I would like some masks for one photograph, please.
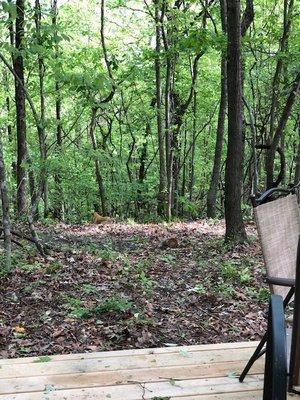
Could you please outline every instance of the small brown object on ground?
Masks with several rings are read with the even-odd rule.
[[[163,241],[162,246],[160,247],[165,248],[178,248],[179,246],[179,242],[177,238],[176,237],[172,237],[170,238],[169,238]]]
[[[94,212],[93,215],[92,223],[95,224],[105,224],[113,222],[113,219],[109,217],[106,217],[102,216],[96,212]]]

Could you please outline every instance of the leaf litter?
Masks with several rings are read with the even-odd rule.
[[[45,259],[35,254],[23,255],[22,263],[10,274],[0,279],[0,358],[35,356],[123,349],[160,347],[170,343],[181,346],[188,345],[240,341],[258,339],[266,327],[265,314],[268,292],[265,281],[261,252],[253,225],[248,225],[249,243],[231,248],[223,245],[224,222],[197,221],[166,224],[113,224],[101,226],[89,225],[82,226],[61,224],[51,227],[39,227],[40,236],[58,250]],[[181,351],[181,356],[188,357],[188,352]]]

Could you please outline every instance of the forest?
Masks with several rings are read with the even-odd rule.
[[[1,145],[6,172],[7,193],[11,214],[18,219],[32,214],[34,220],[44,221],[51,220],[79,223],[90,221],[93,212],[123,220],[131,219],[142,222],[183,219],[220,218],[224,216],[226,203],[235,203],[233,213],[249,215],[249,196],[275,184],[278,172],[277,158],[285,157],[284,184],[297,182],[300,176],[299,155],[299,43],[299,3],[292,1],[257,1],[254,8],[252,1],[242,2],[241,18],[241,94],[227,92],[227,83],[233,89],[232,70],[227,71],[227,14],[225,1],[208,0],[194,1],[66,1],[3,1],[1,13]],[[233,100],[243,115],[239,132],[227,135],[228,125],[227,96],[236,96]],[[241,186],[236,194],[232,186]],[[268,151],[257,146],[271,146]]]
[[[202,325],[194,307],[199,295],[210,312],[204,310],[202,332],[208,343],[213,339],[206,324],[215,325],[215,339],[249,338],[264,325],[259,319],[239,331],[234,328],[238,313],[248,314],[246,297],[255,302],[257,310],[269,295],[261,277],[262,261],[253,221],[251,197],[279,185],[283,187],[300,186],[300,2],[293,0],[39,0],[1,0],[0,41],[0,176],[2,209],[0,287],[4,294],[0,302],[0,338],[6,346],[5,356],[45,353],[78,349],[90,350],[73,320],[80,319],[82,330],[93,337],[93,348],[100,347],[101,335],[108,340],[107,348],[161,344],[174,336],[181,342],[195,343],[186,318],[182,316],[183,336],[176,330],[178,310],[189,310],[189,321]],[[162,304],[169,304],[171,298],[175,305],[169,309],[177,317],[159,325],[159,336],[148,333],[158,328],[153,318],[165,318]],[[225,333],[221,323],[224,306],[234,308]],[[103,317],[105,329],[99,333],[89,321],[99,315]],[[63,350],[59,339],[64,336],[61,326],[74,333]],[[55,342],[47,343],[47,325],[51,321]],[[112,322],[112,313],[122,319]],[[45,334],[41,340],[37,325]]]

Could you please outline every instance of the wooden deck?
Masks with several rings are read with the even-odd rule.
[[[262,399],[263,373],[263,360],[257,361],[243,384],[239,384],[236,374],[240,372],[256,346],[257,342],[247,343],[237,343],[136,350],[69,355],[40,358],[29,358],[6,360],[0,360],[0,400],[120,400],[251,400]]]

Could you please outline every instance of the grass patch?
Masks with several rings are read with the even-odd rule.
[[[133,303],[122,297],[114,296],[108,299],[107,299],[93,307],[84,307],[82,301],[80,300],[73,304],[73,308],[70,314],[71,317],[80,318],[88,318],[99,315],[104,314],[108,312],[113,312],[117,314],[123,313],[133,308]]]

